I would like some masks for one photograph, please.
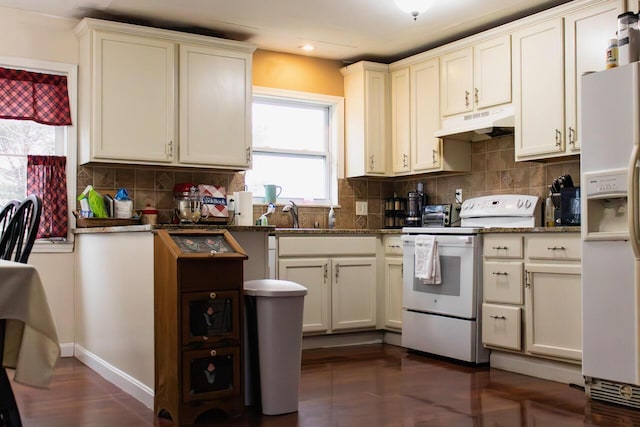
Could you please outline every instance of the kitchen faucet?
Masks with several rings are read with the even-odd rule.
[[[292,216],[293,222],[293,228],[299,228],[298,211],[298,207],[294,202],[290,200],[283,208],[282,212],[290,212]]]

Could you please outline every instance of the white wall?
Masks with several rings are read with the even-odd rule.
[[[31,13],[9,8],[0,7],[0,27],[3,35],[0,39],[0,57],[14,57],[72,64],[78,64],[78,42],[73,30],[78,21]],[[74,287],[75,257],[73,253],[41,253],[34,250],[29,261],[38,268],[56,324],[59,338],[64,355],[68,355],[75,338],[74,323],[74,302],[73,295]]]

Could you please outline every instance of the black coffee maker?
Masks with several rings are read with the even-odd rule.
[[[579,226],[581,222],[580,209],[580,187],[575,187],[570,175],[563,175],[554,180],[550,187],[550,194],[554,209],[554,225],[559,226]]]
[[[417,183],[416,190],[408,192],[407,199],[407,213],[405,221],[405,226],[410,227],[422,227],[422,214],[423,206],[426,205],[426,196],[423,191],[423,183]]]

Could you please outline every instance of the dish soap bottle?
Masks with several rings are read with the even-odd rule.
[[[330,229],[334,229],[335,227],[335,214],[333,208],[333,206],[331,206],[328,216],[328,228]]]

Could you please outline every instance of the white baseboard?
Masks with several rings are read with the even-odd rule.
[[[383,331],[367,331],[363,332],[347,333],[326,335],[308,336],[303,336],[302,349],[309,349],[344,346],[383,343]]]
[[[582,374],[581,365],[567,363],[546,359],[492,350],[490,357],[490,367],[518,373],[549,380],[569,384],[574,384],[584,386],[584,379]]]
[[[401,344],[402,338],[402,334],[397,332],[391,331],[385,331],[384,334],[383,342],[389,344],[397,346],[402,346]]]
[[[61,343],[60,346],[61,354],[60,352],[60,357],[73,357],[74,355],[74,343]]]
[[[88,351],[76,343],[74,350],[74,354],[76,358],[107,380],[151,409],[154,407],[154,390],[117,368],[111,365],[104,360],[92,353]]]

